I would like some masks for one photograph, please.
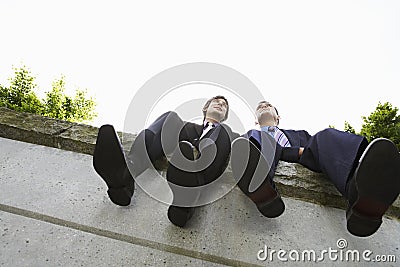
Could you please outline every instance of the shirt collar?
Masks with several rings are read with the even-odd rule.
[[[262,131],[269,132],[274,132],[279,128],[276,126],[262,126],[261,129]]]
[[[213,126],[216,127],[221,123],[213,123],[206,120],[203,122],[203,128],[206,128],[208,123],[215,125]]]

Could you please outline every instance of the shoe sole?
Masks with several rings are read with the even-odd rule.
[[[274,218],[278,217],[283,213],[285,209],[285,205],[279,194],[273,199],[273,200],[267,203],[261,204],[257,206],[258,210],[266,217],[270,218]]]
[[[118,137],[113,126],[111,125],[104,125],[100,127],[93,156],[93,166],[96,171],[105,182],[109,188],[107,192],[112,202],[121,206],[126,206],[130,204],[131,196],[129,189],[133,189],[133,185],[129,185],[124,185],[124,177],[131,174],[125,172],[128,171],[123,151]],[[133,178],[132,179],[132,183],[133,184]]]
[[[389,207],[395,201],[399,194],[400,188],[400,156],[396,146],[389,140],[381,138],[372,141],[366,149],[360,159],[360,163],[355,172],[355,184],[358,194],[358,198],[347,213],[347,230],[354,235],[362,237],[370,236],[377,231],[382,223],[382,217]]]
[[[190,219],[194,213],[194,208],[190,208],[173,206],[171,205],[168,209],[168,217],[171,222],[172,223],[177,226],[182,227],[184,227],[186,224]]]
[[[131,199],[132,197],[128,188],[124,187],[122,188],[109,188],[107,191],[107,193],[111,201],[115,204],[121,206],[127,206],[131,203]]]
[[[232,154],[231,158],[232,174],[239,185],[240,180],[249,182],[244,184],[247,188],[242,189],[248,197],[250,197],[257,207],[260,212],[266,217],[271,218],[275,218],[281,215],[285,209],[285,205],[278,192],[274,189],[270,183],[264,181],[263,185],[252,193],[248,192],[248,186],[253,178],[257,164],[259,164],[258,168],[264,171],[265,177],[266,177],[269,171],[268,164],[265,160],[260,151],[254,144],[247,139],[239,136],[232,144]],[[262,195],[264,199],[259,199],[255,202],[252,197],[256,193]]]

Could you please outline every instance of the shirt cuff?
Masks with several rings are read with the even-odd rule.
[[[293,163],[298,163],[299,161],[299,147],[282,147],[282,152],[280,158],[280,160]]]

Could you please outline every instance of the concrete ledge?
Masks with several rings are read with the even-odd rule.
[[[33,114],[16,112],[0,106],[0,137],[41,145],[92,155],[95,146],[98,128],[87,125],[67,122],[54,119]],[[345,209],[346,205],[345,200],[336,189],[324,175],[310,171],[298,164],[294,164],[281,162],[278,167],[275,178],[280,193],[285,196],[327,206]],[[400,220],[400,199],[399,197],[388,211],[386,215]],[[129,150],[130,145],[134,139],[136,135],[119,133],[125,151]],[[158,168],[165,168],[165,164],[161,162],[157,164]]]

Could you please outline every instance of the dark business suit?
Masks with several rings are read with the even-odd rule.
[[[322,172],[329,178],[338,190],[348,200],[348,206],[346,212],[346,226],[348,231],[355,236],[364,237],[369,236],[376,232],[382,223],[382,217],[398,196],[400,191],[400,157],[396,145],[387,138],[376,138],[369,145],[365,137],[329,128],[310,136],[306,131],[281,130],[287,138],[283,138],[281,132],[268,127],[268,131],[274,132],[274,138],[266,131],[251,130],[233,142],[232,149],[232,174],[238,182],[239,187],[253,202],[262,215],[269,218],[276,218],[284,212],[285,206],[274,184],[273,179],[278,161],[296,162],[315,172]],[[287,144],[287,140],[291,143],[291,147],[283,147],[275,141],[275,133],[279,142]],[[299,147],[305,148],[299,158]]]
[[[179,141],[189,141],[199,152],[197,158],[207,157],[212,145],[215,144],[217,149],[216,155],[213,159],[208,167],[198,172],[202,184],[210,183],[220,176],[225,170],[228,163],[231,149],[231,141],[235,135],[228,126],[224,124],[220,124],[206,133],[202,138],[200,138],[203,131],[203,125],[183,121],[175,112],[166,112],[158,118],[146,129],[141,132],[136,138],[128,155],[128,164],[133,164],[132,168],[135,172],[134,176],[138,175],[146,169],[152,166],[158,160],[169,154],[174,153]],[[206,138],[213,142],[200,142]],[[200,184],[193,184],[190,186],[196,186]]]
[[[312,136],[306,130],[287,130],[281,129],[287,137],[291,144],[291,148],[283,148],[278,144],[276,145],[275,160],[275,166],[272,166],[267,178],[272,179],[275,172],[276,166],[279,160],[299,163],[312,171],[325,173],[342,195],[346,197],[346,186],[348,179],[353,173],[362,154],[368,144],[366,138],[358,135],[340,131],[330,128],[319,132]],[[268,135],[267,133],[255,130],[251,130],[243,136],[250,139],[254,142],[258,142],[257,135],[263,134]],[[302,156],[298,158],[299,147],[305,147]],[[264,154],[268,154],[268,151],[260,150]]]

